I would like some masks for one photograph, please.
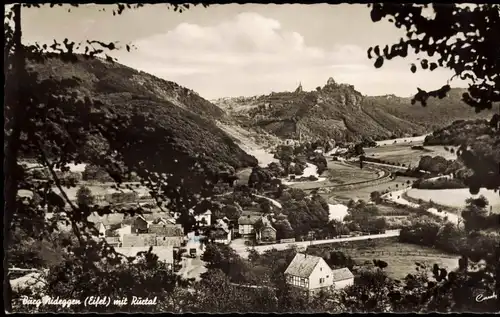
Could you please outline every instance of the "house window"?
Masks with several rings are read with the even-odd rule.
[[[300,281],[300,286],[302,287],[306,287],[307,281],[305,278],[301,278]]]
[[[320,266],[320,271],[322,271],[322,268]]]
[[[325,279],[324,278],[320,278],[319,281],[320,284],[324,283]]]

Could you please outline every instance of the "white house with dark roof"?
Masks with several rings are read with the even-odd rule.
[[[333,282],[335,290],[336,289],[342,289],[346,287],[350,286],[354,284],[354,276],[352,272],[347,268],[342,268],[338,269],[332,270]]]
[[[284,273],[287,283],[298,288],[308,292],[309,294],[313,294],[323,290],[341,289],[353,284],[355,278],[348,268],[344,268],[337,270],[332,270],[322,257],[298,253],[296,255]]]
[[[194,215],[195,221],[203,224],[203,223],[208,226],[210,226],[212,223],[212,218],[211,220],[212,214],[213,213],[209,210],[208,210],[203,213],[198,215]]]
[[[255,230],[254,225],[263,217],[261,216],[245,215],[247,216],[243,216],[239,217],[238,221],[239,233],[242,236],[248,236],[253,235],[255,234]]]

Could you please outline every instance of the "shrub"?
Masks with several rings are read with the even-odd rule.
[[[455,178],[447,179],[449,178],[441,178],[437,180],[428,181],[430,180],[424,180],[414,183],[413,186],[414,188],[423,189],[435,190],[442,189],[454,189],[467,188],[467,187],[462,180]]]
[[[108,203],[112,204],[129,203],[134,202],[138,200],[138,194],[135,192],[116,192],[118,193],[107,194],[105,198]]]

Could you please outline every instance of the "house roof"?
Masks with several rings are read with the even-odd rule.
[[[262,218],[260,217],[262,216],[255,216],[249,215],[247,216],[243,216],[239,217],[238,222],[238,224],[243,225],[253,225]]]
[[[214,225],[215,228],[221,228],[225,230],[227,230],[229,227],[228,223],[221,219],[217,219],[216,223]]]
[[[269,224],[265,224],[260,230],[261,232],[265,229],[272,229],[273,231],[277,231],[276,230],[273,226]]]
[[[158,241],[161,241],[161,246],[165,246],[180,247],[182,243],[183,239],[183,237],[175,236],[177,237],[158,236],[157,235],[156,240],[158,245],[159,245]]]
[[[172,218],[166,213],[154,213],[148,214],[150,213],[145,213],[137,216],[140,217],[144,219],[144,220],[148,222],[162,221],[167,221],[167,219]]]
[[[310,276],[314,269],[322,259],[321,257],[299,253],[297,253],[292,261],[286,269],[285,274],[289,274],[295,276],[304,278],[308,278]]]
[[[354,278],[354,276],[352,272],[347,268],[342,268],[340,269],[332,270],[333,281],[335,282],[349,279]]]
[[[155,234],[146,233],[142,234],[124,234],[123,237],[123,242],[122,244],[127,247],[142,247],[151,246],[156,244],[156,239],[157,235]]]
[[[167,224],[168,225],[160,224],[151,224],[148,231],[151,233],[154,233],[158,235],[170,237],[180,236],[184,236],[184,233],[183,228],[175,225],[171,225]]]
[[[157,255],[160,261],[164,261],[168,263],[173,263],[173,247],[167,246],[160,246],[156,247],[153,247],[152,252]],[[151,247],[148,246],[144,247],[125,247],[115,248],[116,252],[117,252],[129,257],[135,257],[138,252],[147,252]]]

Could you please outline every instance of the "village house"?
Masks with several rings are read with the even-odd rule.
[[[124,214],[116,213],[108,214],[104,216],[100,216],[96,213],[93,213],[86,219],[90,222],[94,223],[96,229],[97,229],[99,237],[103,238],[110,235],[111,232],[121,227],[124,220]]]
[[[151,224],[148,229],[148,233],[152,234],[156,234],[156,246],[170,246],[176,248],[181,247],[184,243],[184,231],[181,224],[175,224],[177,225],[170,224],[159,223],[157,224]]]
[[[123,237],[122,247],[145,247],[156,246],[156,239],[157,235],[156,234],[144,233],[138,234],[140,233],[135,233],[130,234],[125,234]]]
[[[209,210],[207,210],[207,211],[203,213],[198,215],[194,215],[194,217],[197,223],[203,224],[207,226],[210,226],[212,222],[211,216],[212,218],[212,212]]]
[[[231,232],[232,231],[227,228],[223,228],[219,227],[220,228],[215,228],[211,229],[210,234],[210,238],[214,240],[211,240],[216,243],[228,245],[231,241]]]
[[[326,291],[334,289],[341,289],[354,283],[354,277],[348,268],[344,268],[337,270],[332,270],[324,260],[323,258],[298,252],[284,273],[287,283],[293,286],[305,291],[310,295],[315,294],[322,290]]]
[[[276,241],[276,230],[271,224],[267,217],[262,217],[259,222],[257,222],[255,226],[257,228],[255,229],[256,235],[256,239],[258,243],[271,243]]]
[[[213,227],[208,230],[208,236],[210,240],[216,243],[219,243],[228,245],[231,241],[232,235],[232,231],[229,226],[229,220],[225,216],[224,219],[217,219]]]
[[[342,289],[346,287],[350,286],[354,284],[354,276],[352,272],[347,268],[339,268],[341,269],[336,269],[332,270],[333,282],[335,290],[336,289]]]
[[[147,233],[148,229],[151,224],[156,224],[160,223],[165,224],[170,224],[174,223],[175,225],[175,220],[165,214],[154,213],[152,214],[145,214],[139,215],[135,217],[131,224],[132,233]]]
[[[254,226],[261,218],[261,216],[257,216],[247,215],[246,216],[242,216],[238,219],[239,235],[244,236],[251,236],[255,234],[255,230]]]
[[[121,245],[120,237],[106,237],[105,239],[106,243],[107,243],[111,246],[116,247],[114,248],[122,246]]]
[[[106,226],[101,222],[99,222],[95,224],[95,226],[98,231],[98,236],[104,238],[106,235]]]
[[[165,247],[153,247],[152,253],[158,256],[158,261],[166,264],[168,270],[173,272],[174,268],[174,249],[171,247]],[[125,247],[115,248],[115,251],[128,257],[136,257],[138,252],[148,252],[150,247],[146,246],[147,247]]]
[[[121,227],[115,230],[116,234],[118,237],[120,241],[120,243],[123,242],[123,236],[126,234],[131,234],[132,232],[132,226],[127,224],[121,224]]]

